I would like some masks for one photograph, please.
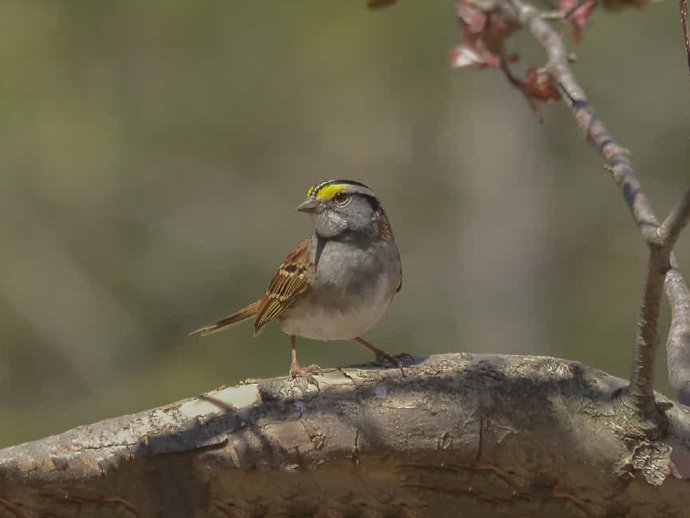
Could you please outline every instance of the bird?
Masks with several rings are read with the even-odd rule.
[[[218,321],[195,330],[190,335],[209,335],[254,318],[254,336],[273,320],[279,321],[282,332],[289,336],[291,356],[289,379],[304,378],[308,384],[319,386],[313,375],[322,373],[318,365],[301,366],[297,358],[296,337],[324,341],[355,341],[373,352],[379,362],[386,361],[402,370],[401,355],[392,356],[360,337],[379,321],[402,286],[402,271],[400,255],[389,220],[377,195],[365,184],[352,180],[327,180],[309,187],[304,201],[296,207],[297,211],[309,214],[313,220],[314,232],[292,249],[273,276],[261,298]]]

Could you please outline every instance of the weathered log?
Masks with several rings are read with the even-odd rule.
[[[370,366],[332,370],[319,377],[321,390],[282,378],[249,381],[145,412],[110,419],[0,451],[0,516],[485,516],[687,516],[690,503],[690,411],[656,394],[659,405],[667,410],[668,428],[660,433],[626,405],[626,381],[575,362],[546,357],[450,354],[426,357],[401,371]]]

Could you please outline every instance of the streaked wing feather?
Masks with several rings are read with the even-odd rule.
[[[303,241],[291,251],[276,272],[260,302],[255,323],[255,332],[259,332],[264,326],[276,318],[294,302],[296,298],[308,288],[308,281],[314,271],[314,265],[311,259],[310,248],[312,236]]]

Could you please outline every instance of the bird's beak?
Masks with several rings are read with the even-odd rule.
[[[323,210],[323,204],[318,200],[312,196],[296,207],[297,211],[308,213],[321,213]]]

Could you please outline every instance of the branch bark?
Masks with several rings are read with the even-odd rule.
[[[263,516],[453,516],[461,507],[465,516],[650,516],[663,507],[666,516],[684,516],[690,503],[690,413],[683,407],[669,410],[669,435],[652,440],[641,430],[646,424],[632,416],[619,397],[627,382],[574,362],[543,357],[449,354],[422,358],[401,377],[398,369],[348,368],[328,371],[320,379],[321,391],[280,378],[254,381],[141,413],[115,418],[0,451],[0,510],[11,516]]]

